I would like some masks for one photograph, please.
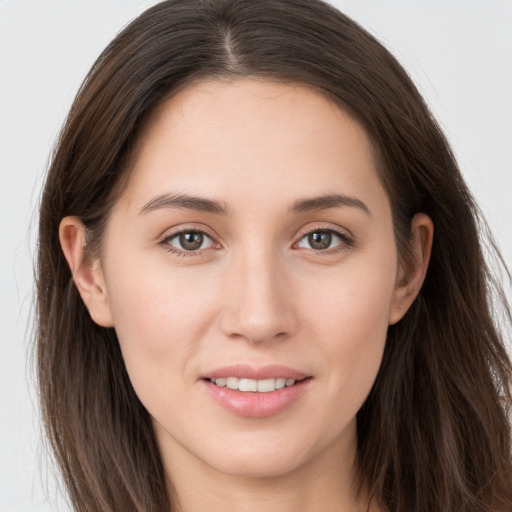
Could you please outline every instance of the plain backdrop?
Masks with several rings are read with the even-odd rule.
[[[81,81],[99,53],[125,24],[156,1],[135,0],[0,0],[0,309],[0,512],[69,511],[64,500],[60,498],[43,452],[29,355],[31,340],[31,309],[33,305],[33,263],[37,218],[37,204],[49,154],[59,129]],[[488,219],[508,264],[512,263],[511,195],[512,187],[512,0],[339,0],[331,2],[357,20],[389,48],[410,73],[449,137],[464,174]]]

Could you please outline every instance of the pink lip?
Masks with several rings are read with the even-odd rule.
[[[235,365],[217,369],[204,375],[201,382],[208,394],[220,405],[228,411],[242,417],[255,418],[262,418],[277,415],[292,406],[308,389],[313,379],[303,373],[284,366],[274,365],[262,367],[254,367],[247,365]],[[266,393],[244,392],[214,385],[209,379],[221,378],[223,377],[234,377],[261,380],[271,378],[283,378],[299,380],[294,385]]]
[[[237,364],[216,369],[201,376],[205,379],[210,379],[228,377],[233,377],[259,380],[273,378],[281,378],[301,380],[307,377],[308,375],[288,367],[281,365],[269,365],[261,367],[256,367],[245,364]]]

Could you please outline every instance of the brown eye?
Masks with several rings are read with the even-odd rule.
[[[329,248],[331,244],[332,237],[331,233],[327,232],[316,232],[308,234],[308,241],[311,248],[317,250],[323,250]]]
[[[189,252],[205,249],[211,247],[213,243],[212,239],[205,234],[199,231],[184,231],[168,238],[165,242],[169,245],[176,251]]]
[[[202,233],[194,232],[189,232],[187,233],[181,233],[179,236],[179,242],[182,248],[186,250],[197,250],[201,248],[203,242],[203,238],[204,238]]]
[[[316,230],[318,231],[313,231],[303,236],[299,241],[298,246],[302,248],[310,249],[316,251],[325,251],[329,249],[334,249],[341,245],[350,243],[346,236],[333,230]]]

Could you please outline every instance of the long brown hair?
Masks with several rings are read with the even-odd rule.
[[[43,416],[49,439],[76,511],[170,511],[172,501],[166,490],[166,477],[148,414],[131,388],[114,330],[94,325],[77,291],[59,245],[58,228],[62,217],[76,214],[88,228],[90,251],[98,247],[111,206],[119,195],[129,170],[130,150],[142,125],[156,105],[179,88],[201,79],[223,80],[244,76],[307,84],[327,95],[358,119],[371,138],[378,160],[378,170],[392,205],[396,243],[402,262],[410,259],[410,222],[415,213],[424,212],[434,220],[435,239],[426,280],[419,296],[401,322],[390,327],[382,365],[374,386],[357,417],[358,441],[357,465],[361,484],[366,484],[381,507],[388,512],[503,512],[512,510],[511,432],[507,414],[510,408],[512,367],[493,316],[499,306],[510,323],[510,313],[499,284],[493,280],[483,256],[482,239],[485,234],[476,205],[461,176],[448,143],[407,74],[386,49],[352,20],[320,0],[168,0],[149,9],[122,31],[99,57],[78,93],[56,147],[41,201],[37,276],[38,294],[37,365]]]

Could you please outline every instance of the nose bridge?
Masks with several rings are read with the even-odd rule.
[[[261,247],[247,246],[243,249],[239,249],[233,256],[227,275],[227,289],[228,301],[223,316],[223,331],[230,336],[243,337],[253,342],[269,340],[290,334],[293,329],[292,311],[287,299],[286,280],[284,265],[271,247]]]

